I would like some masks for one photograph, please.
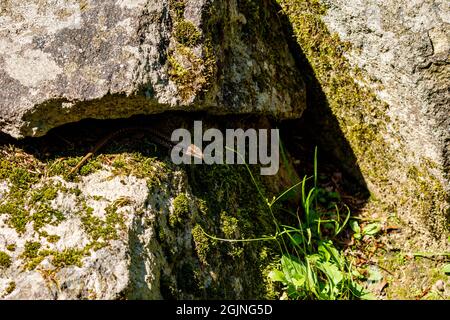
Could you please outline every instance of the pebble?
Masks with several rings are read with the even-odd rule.
[[[435,285],[436,289],[440,291],[440,292],[444,292],[445,290],[445,285],[444,281],[440,280],[438,280]]]

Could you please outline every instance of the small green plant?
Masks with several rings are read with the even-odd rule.
[[[382,227],[380,223],[372,223],[368,224],[361,229],[361,228],[357,221],[355,220],[351,220],[349,224],[351,228],[354,232],[354,238],[358,240],[362,239],[363,236],[373,236],[377,234],[381,231]]]
[[[300,184],[301,190],[301,209],[295,215],[299,224],[295,226],[281,225],[282,230],[278,237],[283,237],[282,242],[285,247],[281,254],[280,268],[270,272],[269,276],[273,281],[282,283],[289,298],[296,299],[317,299],[326,300],[360,298],[367,297],[367,294],[359,284],[354,281],[355,272],[345,258],[334,245],[333,239],[343,231],[350,218],[350,209],[344,205],[346,211],[345,218],[342,217],[337,201],[340,199],[339,194],[319,188],[318,182],[317,149],[316,147],[314,159],[314,173],[312,177],[305,176]],[[308,180],[312,180],[312,186],[308,189]]]
[[[334,245],[333,240],[342,232],[349,222],[351,214],[349,208],[344,205],[338,205],[340,199],[339,194],[321,189],[318,184],[317,147],[314,156],[314,173],[311,177],[305,176],[301,181],[270,201],[264,195],[258,185],[248,165],[246,165],[252,180],[257,189],[259,194],[264,200],[273,218],[275,229],[275,235],[252,239],[235,240],[218,238],[204,233],[210,238],[215,240],[233,242],[266,241],[276,241],[280,250],[279,267],[269,272],[269,277],[272,281],[281,283],[285,292],[290,299],[315,299],[326,300],[359,298],[360,299],[367,299],[371,297],[354,279],[361,276],[351,265]],[[274,205],[298,188],[301,190],[301,208],[294,213],[284,209],[282,210],[289,212],[297,223],[293,225],[285,225],[280,223],[274,212]],[[345,209],[345,217],[341,213],[341,209]],[[229,149],[235,152],[244,160],[235,150]]]

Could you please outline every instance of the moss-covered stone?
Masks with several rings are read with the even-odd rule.
[[[141,263],[148,261],[146,254],[158,253],[155,268],[161,268],[161,291],[165,297],[188,298],[259,298],[274,294],[267,279],[267,267],[274,259],[272,244],[264,243],[230,243],[212,239],[208,235],[232,240],[250,238],[273,233],[272,218],[245,166],[176,166],[169,161],[166,153],[159,152],[159,146],[149,145],[134,137],[123,144],[112,142],[103,147],[100,152],[91,158],[96,167],[84,177],[80,172],[69,178],[66,173],[80,161],[84,152],[90,151],[91,141],[78,152],[58,152],[49,159],[37,159],[17,146],[15,151],[28,158],[26,162],[18,164],[15,158],[5,157],[8,166],[18,165],[32,176],[6,190],[0,204],[22,213],[23,220],[18,237],[26,237],[25,247],[18,247],[20,270],[36,270],[43,274],[63,272],[70,266],[77,266],[76,271],[81,273],[90,272],[93,264],[82,262],[100,256],[112,246],[129,246],[132,268],[141,268]],[[122,185],[142,192],[139,205],[135,203],[135,194],[119,197],[114,194]],[[277,179],[259,179],[259,168],[252,167],[259,188],[265,192],[266,183],[279,183]],[[74,236],[64,230],[66,224],[74,227],[76,231]],[[21,215],[3,211],[8,220]],[[65,241],[76,239],[78,246],[66,245]],[[6,169],[3,179],[9,181],[10,172]],[[142,237],[152,235],[148,242],[141,243]],[[92,184],[99,184],[98,193],[92,189]],[[160,271],[155,269],[152,274],[158,277]],[[53,274],[48,276],[50,282],[54,278]]]
[[[169,66],[169,74],[170,78],[177,86],[182,103],[186,104],[197,98],[202,98],[202,96],[210,88],[212,79],[216,71],[216,58],[211,44],[211,40],[208,34],[203,35],[195,25],[191,21],[184,19],[185,1],[181,0],[177,1],[170,1],[171,16],[174,22],[174,32],[175,44],[172,48],[168,58]],[[201,55],[196,54],[191,48],[201,44]]]
[[[118,234],[120,230],[124,228],[124,220],[118,211],[118,208],[116,204],[113,204],[108,206],[105,210],[105,217],[106,218],[102,219],[93,215],[94,209],[86,205],[80,213],[82,223],[86,231],[95,242],[100,241],[107,241],[111,240],[118,239]]]
[[[374,197],[380,202],[378,207],[385,207],[392,212],[397,212],[403,221],[413,223],[416,229],[426,234],[430,238],[445,239],[448,232],[448,197],[442,181],[433,173],[433,163],[428,159],[416,157],[407,149],[403,138],[396,129],[397,124],[390,118],[387,111],[389,106],[378,99],[374,93],[364,85],[364,75],[361,70],[350,65],[345,55],[351,45],[341,41],[337,35],[330,32],[322,18],[328,9],[318,0],[277,0],[291,23],[298,43],[307,61],[303,67],[312,69],[308,82],[313,112],[311,112],[312,122],[317,128],[321,128],[321,141],[324,146],[332,146],[330,149],[351,172],[350,158],[342,146],[349,144],[349,150],[355,154],[360,169]],[[333,125],[333,117],[338,122]],[[339,138],[341,131],[344,139]]]

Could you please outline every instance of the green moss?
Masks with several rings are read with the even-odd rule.
[[[55,243],[59,241],[60,240],[60,236],[56,235],[48,235],[46,238],[49,243]]]
[[[221,230],[226,238],[231,239],[238,239],[240,238],[238,222],[238,219],[234,217],[230,216],[225,212],[222,212],[220,216],[221,216]]]
[[[183,101],[188,101],[192,98],[207,91],[211,84],[211,79],[215,72],[215,60],[212,51],[209,47],[206,40],[203,45],[203,57],[199,57],[189,48],[180,44],[175,48],[169,57],[169,71],[168,71],[170,78],[177,86],[179,94]]]
[[[216,59],[213,48],[210,34],[203,35],[193,23],[184,18],[185,0],[172,0],[169,2],[171,15],[174,25],[174,29],[173,34],[176,41],[175,47],[170,49],[168,61],[169,63],[169,74],[170,78],[177,86],[179,95],[183,103],[190,102],[191,99],[206,94],[211,85],[211,80],[216,72]],[[202,52],[200,56],[196,55],[191,48],[202,44]]]
[[[12,293],[16,288],[16,283],[13,281],[11,281],[8,285],[8,286],[5,290],[6,295],[8,295]]]
[[[55,267],[60,268],[66,267],[69,266],[75,266],[82,267],[82,258],[84,257],[85,251],[83,250],[73,248],[69,248],[61,252],[54,252],[53,255],[52,263]]]
[[[47,164],[48,171],[48,175],[51,176],[59,176],[66,177],[72,168],[76,166],[82,158],[83,157],[71,157],[67,158],[61,159],[56,159],[52,161]]]
[[[12,252],[16,250],[16,244],[8,244],[6,247],[6,248],[8,251],[12,251]]]
[[[172,227],[183,224],[183,221],[187,218],[190,213],[190,201],[186,195],[187,194],[181,193],[174,200],[173,204],[174,210],[170,213],[169,218],[169,225]]]
[[[95,242],[100,241],[105,241],[114,240],[118,239],[118,230],[122,230],[125,228],[124,219],[122,215],[118,211],[120,206],[126,205],[126,201],[121,203],[114,203],[110,205],[105,208],[105,217],[106,218],[102,219],[93,215],[94,209],[83,204],[84,205],[83,209],[80,213],[82,223],[84,228],[89,235]]]
[[[102,167],[102,165],[100,161],[96,158],[94,159],[92,159],[87,163],[80,169],[79,174],[82,176],[86,176],[95,172],[101,169]]]
[[[175,26],[174,35],[176,40],[182,45],[189,47],[197,46],[201,37],[201,34],[195,25],[191,22],[187,20],[182,20],[177,22]]]
[[[29,219],[29,214],[22,208],[23,204],[23,199],[13,199],[8,202],[0,205],[0,213],[8,215],[7,221],[8,225],[16,230],[20,234],[24,233],[26,228],[26,224],[28,223]]]
[[[36,257],[28,260],[25,262],[24,267],[25,270],[31,270],[29,271],[36,269],[37,266],[44,260],[45,256],[44,255],[40,255]]]
[[[204,233],[201,226],[200,225],[196,225],[192,230],[192,232],[193,239],[195,246],[197,255],[199,259],[203,264],[207,265],[208,263],[208,256],[210,252],[211,248],[211,246],[214,246],[214,241],[207,237]]]
[[[159,161],[154,157],[148,157],[139,152],[133,153],[123,153],[115,156],[113,162],[113,169],[112,174],[120,176],[127,176],[131,175],[139,178],[146,179],[149,188],[160,186],[162,180],[168,173],[168,168],[164,162]]]
[[[218,238],[235,239],[249,239],[273,233],[275,228],[271,223],[271,217],[250,177],[245,166],[216,166],[196,166],[191,168],[190,176],[190,185],[196,198],[193,202],[197,204],[199,214],[193,217],[192,235],[196,253],[201,264],[213,273],[213,282],[208,285],[204,274],[197,274],[198,288],[204,288],[206,297],[237,297],[237,287],[228,279],[237,274],[245,291],[244,297],[265,297],[271,289],[269,284],[264,278],[264,271],[272,258],[261,259],[259,253],[276,244],[259,242],[245,243],[240,243],[219,241],[208,237],[205,233]],[[258,168],[254,167],[255,177],[260,188],[264,192],[265,188],[257,173]]]
[[[23,163],[19,162],[15,157],[7,157],[1,161],[0,170],[0,176],[4,179],[8,179],[11,185],[10,189],[0,204],[0,214],[7,214],[7,222],[9,226],[15,229],[20,234],[24,233],[28,223],[32,223],[35,231],[40,232],[40,229],[47,224],[56,225],[60,223],[64,218],[63,214],[52,208],[49,202],[56,198],[58,190],[62,185],[48,182],[38,188],[32,188],[39,180],[39,176],[34,172],[45,170],[45,168],[40,168],[40,164],[33,158],[28,155],[22,155],[20,149],[12,153],[16,155],[18,159],[28,159]]]
[[[32,203],[40,201],[41,202],[54,200],[56,198],[58,191],[58,186],[60,189],[61,185],[55,186],[57,185],[50,184],[49,185],[45,185],[42,187],[33,191],[31,194],[31,199]]]
[[[185,0],[170,0],[169,3],[170,8],[174,13],[176,20],[182,19],[182,18],[184,14],[185,6]]]
[[[238,239],[242,239],[241,231],[241,227],[239,225],[239,220],[235,217],[231,216],[224,211],[220,215],[220,222],[221,220],[220,228],[223,234],[225,239],[231,239],[229,240]],[[234,258],[242,257],[244,250],[243,245],[238,243],[228,243],[228,255]]]
[[[34,230],[39,232],[41,228],[47,225],[51,225],[56,226],[66,218],[60,211],[54,209],[47,203],[42,203],[34,210],[36,210],[31,216],[31,221],[33,221]]]
[[[11,258],[6,252],[0,251],[0,268],[9,268],[11,266],[12,262]]]
[[[80,249],[76,248],[68,248],[61,252],[53,250],[45,249],[41,249],[42,245],[38,242],[26,241],[23,252],[20,258],[24,259],[24,268],[27,270],[34,270],[47,256],[52,256],[52,263],[55,267],[59,268],[68,266],[72,265],[81,266],[81,260],[85,255],[89,254],[89,248]]]
[[[32,259],[38,257],[38,253],[40,248],[41,248],[41,243],[38,242],[28,241],[25,244],[23,253],[21,254],[22,258],[28,259]]]

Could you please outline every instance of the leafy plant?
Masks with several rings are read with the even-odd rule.
[[[368,294],[353,279],[357,273],[352,271],[351,265],[347,262],[345,258],[335,247],[332,240],[344,230],[350,218],[350,209],[345,205],[346,214],[343,220],[337,203],[340,199],[339,194],[327,191],[318,187],[317,149],[316,147],[314,159],[314,175],[310,177],[304,177],[301,183],[301,201],[303,216],[297,210],[296,217],[298,221],[298,226],[289,226],[283,225],[279,237],[285,237],[287,244],[287,249],[281,254],[280,269],[271,271],[269,275],[272,281],[281,282],[290,298],[295,299],[324,299],[329,300],[349,298],[369,298]],[[313,186],[308,190],[307,181],[313,179]]]
[[[446,264],[442,269],[442,270],[445,274],[450,275],[450,264]]]

